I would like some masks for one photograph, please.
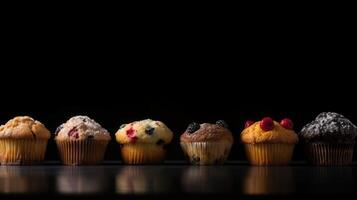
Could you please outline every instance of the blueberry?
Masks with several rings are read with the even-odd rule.
[[[198,130],[200,129],[200,125],[198,123],[194,122],[190,124],[189,125],[187,129],[188,134],[189,133],[193,133]]]
[[[155,130],[156,129],[150,126],[147,126],[145,130],[145,133],[149,135],[152,135],[154,132]]]
[[[227,128],[228,128],[228,124],[223,120],[220,120],[216,121],[216,124],[222,127]]]

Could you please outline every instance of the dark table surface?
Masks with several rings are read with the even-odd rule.
[[[314,167],[301,163],[294,163],[290,166],[268,167],[258,167],[250,166],[244,162],[231,162],[221,166],[190,166],[183,162],[168,162],[162,165],[145,165],[137,166],[123,165],[111,162],[96,166],[63,166],[58,163],[49,163],[39,166],[0,166],[0,197],[28,199],[40,197],[58,199],[71,198],[114,199],[123,198],[171,198],[200,198],[200,196],[226,198],[236,197],[245,198],[264,198],[269,197],[276,198],[317,197],[327,196],[338,199],[357,197],[357,163],[343,167]]]

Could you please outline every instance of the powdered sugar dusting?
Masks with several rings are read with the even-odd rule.
[[[342,115],[337,113],[331,112],[323,112],[318,115],[315,120],[304,126],[300,132],[300,136],[301,136],[308,141],[316,138],[341,141],[348,141],[352,142],[357,135],[357,127],[349,120]]]

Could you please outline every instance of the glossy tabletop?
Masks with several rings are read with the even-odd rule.
[[[292,198],[303,196],[310,197],[323,196],[336,197],[336,199],[357,197],[357,165],[342,167],[314,167],[301,163],[295,163],[289,166],[269,167],[253,167],[244,162],[231,162],[221,166],[194,166],[188,165],[183,162],[170,162],[160,165],[151,165],[131,166],[113,162],[95,166],[63,166],[58,163],[49,163],[39,166],[0,166],[0,197],[25,198],[51,197],[56,199],[67,198],[74,198],[113,199],[131,197],[143,198],[152,197],[175,198],[198,198],[197,196],[228,198],[236,197],[247,198],[273,197]]]

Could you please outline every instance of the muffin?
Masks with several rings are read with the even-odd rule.
[[[353,124],[346,118],[342,115],[336,113],[330,112],[323,112],[318,115],[315,120],[311,122],[304,126],[299,134],[300,138],[304,142],[304,146],[308,160],[314,165],[349,165],[352,161],[353,152],[355,141],[357,134],[357,127]]]
[[[164,146],[170,143],[173,137],[172,131],[163,123],[159,121],[155,121],[150,119],[145,120],[132,122],[133,123],[125,124],[121,125],[120,129],[116,133],[116,138],[117,142],[121,144],[121,153],[123,162],[127,164],[154,164],[162,162],[164,160],[166,153]]]
[[[273,120],[269,117],[267,117],[258,122],[248,121],[246,122],[245,127],[241,134],[241,140],[244,145],[245,151],[249,162],[253,165],[284,165],[288,164],[291,160],[295,144],[298,142],[298,138],[297,134],[293,131],[293,122],[289,119],[284,119],[279,123]]]
[[[30,117],[26,116],[21,116],[13,118],[4,125],[0,126],[0,161],[2,165],[23,165],[36,164],[42,162],[44,159],[48,140],[50,137],[50,133],[48,129],[40,122],[35,120]]]
[[[71,118],[65,123],[58,127],[55,133],[55,139],[61,160],[62,160],[63,164],[70,165],[83,165],[98,164],[104,159],[105,152],[107,145],[111,138],[107,130],[103,128],[98,123],[86,116],[76,116]]]
[[[227,124],[222,120],[220,120],[215,123],[217,124],[203,123],[204,124],[192,123],[190,124],[185,132],[181,135],[180,139],[180,143],[184,153],[188,158],[191,163],[195,165],[204,165],[223,164],[226,160],[230,152],[231,148],[233,144],[233,138],[232,134],[227,127]]]

